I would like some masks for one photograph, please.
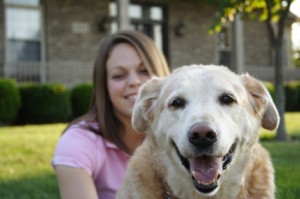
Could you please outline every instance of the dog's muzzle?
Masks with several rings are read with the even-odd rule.
[[[233,155],[237,145],[237,140],[232,144],[229,150],[226,155],[222,156],[217,156],[211,155],[211,149],[213,144],[216,140],[216,133],[209,128],[201,126],[201,127],[197,126],[189,131],[188,137],[189,141],[199,152],[193,157],[188,159],[183,156],[174,142],[173,141],[174,146],[183,166],[187,169],[191,176],[193,181],[194,186],[200,193],[209,195],[211,193],[219,187],[220,183],[221,176],[223,171],[227,169],[230,164],[232,160]]]

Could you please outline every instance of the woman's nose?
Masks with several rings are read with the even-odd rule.
[[[132,73],[129,78],[129,84],[133,86],[139,86],[141,84],[141,80],[140,76],[136,73]]]

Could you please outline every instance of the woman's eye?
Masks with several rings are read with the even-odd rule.
[[[236,103],[236,101],[233,96],[232,96],[228,94],[224,94],[220,96],[219,100],[221,104],[226,105],[230,105],[234,103]]]
[[[142,69],[144,70],[140,70],[140,73],[145,75],[149,75],[148,71],[146,70],[148,69]]]
[[[125,75],[123,74],[114,74],[113,76],[112,74],[112,79],[116,79],[116,80],[124,78]]]
[[[170,106],[174,107],[175,108],[183,108],[185,106],[186,102],[184,99],[180,98],[175,98],[175,99],[171,101]]]

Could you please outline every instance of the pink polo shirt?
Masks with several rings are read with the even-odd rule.
[[[56,165],[63,165],[80,168],[84,170],[93,178],[98,194],[98,198],[105,199],[114,199],[116,192],[120,187],[122,183],[125,172],[130,156],[121,150],[114,144],[93,133],[88,130],[81,127],[77,124],[70,127],[62,136],[58,141],[52,162],[53,168]],[[82,121],[80,124],[84,124]]]

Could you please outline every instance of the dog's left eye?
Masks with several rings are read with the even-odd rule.
[[[184,99],[180,98],[177,98],[171,101],[170,106],[177,108],[181,108],[185,106],[186,102]]]
[[[232,95],[228,94],[224,94],[220,96],[219,99],[220,103],[224,105],[230,105],[234,103],[236,103],[236,101]]]

